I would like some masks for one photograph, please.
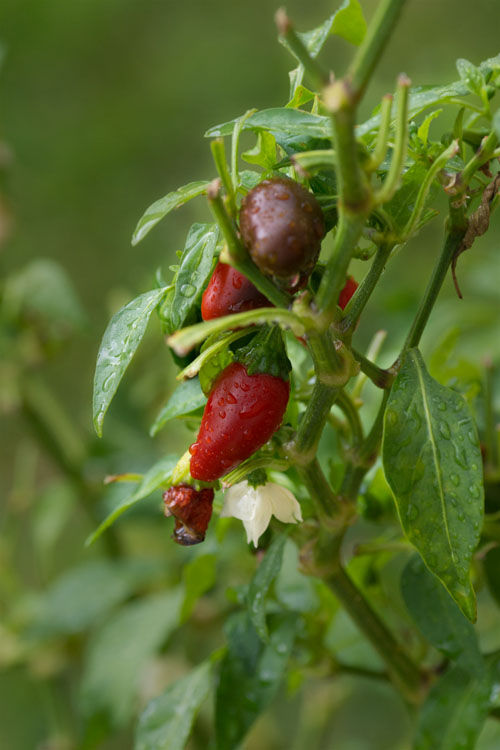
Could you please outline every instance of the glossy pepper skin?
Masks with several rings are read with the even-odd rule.
[[[303,188],[300,184],[286,177],[281,176],[265,180],[251,190],[243,200],[240,211],[239,223],[241,236],[254,262],[263,273],[280,279],[288,286],[299,288],[313,269],[320,251],[321,241],[325,233],[325,226],[322,211],[313,194]]]
[[[348,276],[346,280],[345,284],[339,295],[338,303],[343,311],[358,287],[358,284],[352,276]]]
[[[208,488],[197,490],[188,484],[180,484],[169,488],[163,495],[164,507],[164,512],[167,517],[173,515],[176,519],[173,537],[174,541],[183,546],[188,546],[200,543],[204,540],[206,530],[212,514],[212,505],[214,497],[214,489]]]
[[[242,274],[230,265],[218,262],[202,298],[201,313],[203,320],[208,320],[231,314],[268,306],[272,306],[265,296]]]
[[[210,392],[203,416],[197,440],[189,449],[191,453],[190,470],[193,478],[205,481],[214,481],[230,471],[250,456],[268,441],[281,424],[289,397],[290,383],[279,377],[265,373],[249,375],[244,365],[239,362],[232,362],[217,378]]]

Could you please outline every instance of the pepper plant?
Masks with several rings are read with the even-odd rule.
[[[377,653],[384,667],[370,676],[390,680],[407,704],[415,723],[414,748],[474,748],[487,713],[496,714],[494,685],[499,681],[497,653],[481,653],[473,624],[477,618],[476,590],[483,588],[497,562],[499,455],[489,364],[479,385],[457,377],[449,363],[451,340],[436,354],[430,371],[418,347],[447,274],[452,275],[460,304],[460,258],[487,229],[499,197],[500,115],[494,100],[500,81],[500,55],[477,64],[459,59],[457,81],[433,87],[413,86],[404,73],[395,78],[395,94],[386,94],[367,121],[359,122],[358,111],[384,47],[394,31],[405,0],[381,0],[368,28],[358,0],[347,0],[320,27],[298,34],[283,9],[276,13],[279,40],[299,63],[290,74],[290,97],[285,106],[247,113],[208,130],[214,162],[214,180],[191,182],[155,202],[140,219],[132,240],[135,245],[174,209],[199,196],[208,201],[214,222],[193,224],[170,281],[158,276],[156,285],[116,313],[104,335],[98,357],[94,388],[94,420],[99,435],[108,407],[154,312],[158,315],[179,370],[178,385],[152,425],[151,434],[172,427],[174,418],[188,418],[196,433],[177,462],[163,459],[142,477],[130,472],[110,479],[137,482],[135,490],[111,512],[88,541],[93,541],[129,508],[154,492],[164,493],[166,515],[176,515],[175,541],[185,545],[203,542],[214,496],[215,516],[241,518],[250,541],[261,550],[255,570],[226,625],[226,645],[148,706],[137,728],[137,748],[183,747],[198,709],[213,685],[215,692],[215,747],[236,748],[258,715],[267,707],[298,652],[322,659],[314,644],[323,625],[291,610],[272,593],[289,540],[300,550],[300,570],[319,582],[325,612],[340,604]],[[430,221],[441,221],[443,240],[403,342],[390,367],[378,365],[382,346],[395,350],[390,331],[376,332],[366,352],[357,348],[357,327],[370,324],[364,312],[394,255],[406,253],[408,275],[420,262],[414,239]],[[398,585],[382,606],[372,600],[363,572],[396,559]],[[335,76],[318,53],[331,34],[341,36],[358,48],[343,77]],[[368,543],[355,538],[366,518],[376,529]],[[227,521],[211,519],[212,526],[222,546]],[[367,271],[352,280],[352,260],[365,261]],[[242,134],[255,135],[255,147],[242,151]],[[310,218],[317,215],[320,228],[314,236]],[[271,194],[279,186],[281,206]]]

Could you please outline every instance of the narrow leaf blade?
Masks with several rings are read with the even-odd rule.
[[[207,181],[194,181],[174,191],[169,193],[155,202],[148,208],[139,221],[134,232],[132,240],[132,245],[137,245],[151,230],[155,225],[174,209],[179,207],[193,198],[203,194],[210,183]]]
[[[484,670],[484,664],[473,626],[464,616],[446,590],[435,576],[428,571],[420,557],[416,555],[409,560],[403,571],[401,579],[401,590],[405,603],[412,618],[426,639],[448,658],[459,662],[461,667],[473,674]]]
[[[287,537],[286,532],[276,537],[271,544],[250,583],[247,600],[250,618],[258,634],[264,641],[268,641],[268,632],[266,623],[265,602],[266,595],[272,583],[278,574],[281,568],[284,547]]]
[[[119,504],[101,523],[98,527],[87,539],[85,543],[88,546],[92,545],[101,535],[104,531],[112,525],[120,516],[134,505],[148,496],[169,479],[175,466],[178,458],[170,455],[163,458],[150,468],[135,491],[124,499]]]
[[[150,702],[146,707],[140,717],[136,732],[134,750],[182,750],[189,736],[194,719],[201,705],[207,697],[212,683],[213,664],[208,661],[203,663],[183,678],[176,681],[166,689],[164,693]]]
[[[394,494],[402,526],[409,539],[416,547],[428,568],[440,579],[469,620],[475,620],[475,596],[471,585],[469,572],[472,555],[479,539],[483,515],[482,461],[476,429],[465,400],[454,391],[441,385],[429,375],[419,351],[413,348],[408,353],[390,394],[384,421],[383,459],[386,478]]]
[[[179,417],[189,415],[204,405],[207,400],[201,388],[198,377],[194,377],[180,383],[161,410],[157,416],[150,430],[150,435],[153,436],[159,432],[169,420]]]
[[[98,435],[102,436],[102,425],[105,415],[119,384],[143,337],[151,315],[165,295],[165,288],[158,288],[145,293],[136,298],[118,311],[112,318],[104,334],[98,354],[94,379],[93,414],[95,428]]]
[[[431,689],[421,712],[414,746],[414,750],[458,750],[473,750],[487,715],[491,690],[497,678],[497,662],[491,662],[480,674],[472,675],[457,665],[448,670]]]

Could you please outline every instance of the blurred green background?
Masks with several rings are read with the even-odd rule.
[[[189,433],[177,425],[151,441],[147,433],[152,418],[171,390],[173,369],[155,321],[108,414],[103,443],[98,445],[91,428],[91,391],[94,363],[100,338],[112,312],[132,297],[153,287],[157,267],[167,273],[191,223],[209,218],[202,200],[194,201],[169,217],[136,248],[130,247],[131,232],[144,209],[157,198],[191,180],[209,178],[214,174],[204,130],[250,109],[284,105],[287,99],[290,57],[277,42],[273,21],[275,5],[265,0],[250,3],[152,0],[1,0],[0,39],[6,54],[0,74],[0,139],[5,142],[2,185],[14,219],[11,238],[0,250],[1,277],[10,278],[36,258],[56,260],[66,271],[81,302],[81,312],[72,304],[71,334],[48,353],[25,332],[11,362],[5,336],[0,367],[2,392],[0,475],[2,538],[0,545],[0,614],[9,622],[0,652],[0,746],[13,750],[85,747],[131,747],[127,725],[109,741],[85,734],[76,706],[85,627],[63,628],[29,646],[16,640],[43,590],[72,566],[126,550],[126,557],[156,564],[157,586],[178,581],[186,551],[166,551],[169,532],[156,517],[138,517],[91,551],[83,549],[83,540],[114,497],[101,491],[101,478],[111,471],[144,470],[162,453],[184,448]],[[411,0],[386,52],[361,114],[366,117],[382,93],[393,89],[396,74],[404,70],[416,85],[456,80],[455,59],[463,56],[475,63],[498,53],[499,8],[495,0]],[[346,750],[407,748],[408,721],[391,691],[343,679],[333,687],[318,680],[303,697],[305,723],[293,746]],[[462,348],[477,359],[488,355],[500,280],[497,255],[499,223],[495,216],[490,233],[458,265],[465,301],[457,302],[449,279],[424,344],[430,346],[456,320],[463,324]],[[357,335],[361,346],[381,325],[389,328],[388,361],[418,300],[442,231],[438,218],[391,266]],[[56,396],[61,411],[59,427],[70,458],[66,467],[37,420],[15,388],[24,362],[43,393],[42,401]],[[300,30],[312,29],[337,7],[335,3],[289,1],[286,8]],[[279,725],[296,708],[282,699],[274,717],[247,747],[272,748],[292,747],[280,734]],[[196,661],[210,646],[190,645],[178,637],[169,650],[168,674],[182,673],[184,659]],[[352,51],[347,43],[332,37],[322,56],[331,68],[341,74]],[[233,577],[245,579],[249,563],[238,532],[224,555],[239,554]],[[490,726],[482,747],[497,747],[500,735]],[[368,19],[376,6],[374,0],[361,0]],[[379,724],[382,715],[397,717],[389,729]],[[474,336],[466,336],[473,317]],[[366,724],[359,728],[360,710]]]

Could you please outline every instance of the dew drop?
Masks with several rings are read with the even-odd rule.
[[[463,512],[461,511],[459,511],[457,515],[458,520],[462,522],[465,521],[465,516]]]
[[[450,504],[455,507],[457,506],[457,502],[458,502],[456,497],[454,494],[450,494],[448,497]]]
[[[480,495],[480,490],[478,486],[473,484],[469,486],[469,493],[473,496],[471,497],[478,498]]]
[[[189,284],[183,284],[180,289],[180,293],[184,296],[187,297],[191,297],[195,294],[196,290],[195,286],[191,284],[187,283]]]
[[[102,390],[105,391],[109,390],[112,385],[113,378],[114,378],[113,374],[111,374],[103,381],[102,386]]]
[[[460,484],[460,478],[458,474],[454,473],[453,473],[451,474],[450,475],[450,479],[453,484],[458,487]]]
[[[439,429],[441,436],[445,439],[450,439],[451,435],[451,434],[449,426],[446,422],[443,421],[439,423]]]
[[[219,416],[221,419],[225,419],[226,415],[226,412],[224,410],[220,410],[222,411],[219,411]]]
[[[437,408],[441,411],[446,411],[447,407],[447,406],[446,402],[442,401],[439,401],[437,404]]]
[[[469,430],[467,434],[468,438],[471,443],[471,444],[475,446],[477,443],[476,437],[474,432],[473,430]]]

